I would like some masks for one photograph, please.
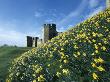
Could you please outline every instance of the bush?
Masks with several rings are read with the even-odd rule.
[[[34,48],[31,50],[25,53],[20,57],[16,59],[12,62],[12,67],[10,67],[10,74],[7,80],[10,82],[73,82],[71,81],[80,82],[110,82],[110,9],[106,9],[105,11],[101,12],[95,16],[91,18],[90,18],[82,23],[79,24],[75,27],[63,33],[44,44],[38,48]]]

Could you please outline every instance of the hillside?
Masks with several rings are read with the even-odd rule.
[[[29,48],[25,48],[15,47],[0,47],[0,79],[3,79],[7,77],[5,76],[9,75],[7,73],[13,59],[20,56],[20,54],[21,54],[29,50]]]
[[[63,33],[44,44],[38,48],[34,48],[31,50],[23,54],[19,57],[14,60],[13,65],[10,69],[10,71],[9,78],[6,80],[13,82],[73,82],[71,81],[80,82],[110,82],[110,35],[110,9],[107,9],[81,23],[67,31]]]

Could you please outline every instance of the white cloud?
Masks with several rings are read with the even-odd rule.
[[[0,45],[6,44],[11,45],[24,46],[25,46],[25,45],[26,41],[25,43],[26,35],[25,34],[12,30],[8,30],[1,28],[0,29]]]
[[[16,30],[18,29],[14,29],[16,28],[16,24],[10,22],[6,23],[8,22],[4,23],[0,23],[0,45],[8,44],[9,45],[13,45],[22,46],[26,46],[26,37],[27,35],[32,36],[33,36],[37,37],[35,36],[40,37],[42,36],[35,31],[30,31],[32,32],[28,31],[27,33],[20,32]]]
[[[100,0],[90,0],[89,2],[89,6],[92,8],[96,7],[97,5],[98,7],[99,1]]]
[[[51,19],[53,18],[49,18],[44,21],[47,23],[52,23],[54,20]]]
[[[70,19],[75,17],[81,14],[85,8],[87,4],[86,4],[88,0],[82,0],[81,4],[80,4],[76,10],[71,12],[58,23],[58,26],[61,26],[65,24],[69,21],[70,21]]]
[[[64,32],[66,30],[64,26],[63,26],[59,28],[57,28],[58,32]]]
[[[101,6],[97,8],[90,12],[89,15],[86,16],[85,19],[89,18],[97,14],[101,11],[105,9],[103,8],[105,7]]]
[[[38,18],[43,16],[41,12],[36,11],[35,13],[35,17]]]

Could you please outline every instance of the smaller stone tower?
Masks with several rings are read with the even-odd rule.
[[[39,38],[37,37],[35,37],[27,36],[27,47],[37,47],[37,42]]]
[[[57,36],[56,25],[57,24],[44,24],[44,43],[56,36]]]
[[[37,47],[38,43],[37,42],[39,38],[37,37],[33,37],[33,46],[31,47]]]
[[[110,8],[110,0],[106,0],[106,8]]]
[[[31,36],[27,36],[27,47],[32,47],[33,45],[33,41]]]

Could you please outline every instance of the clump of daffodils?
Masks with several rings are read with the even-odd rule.
[[[110,82],[110,9],[106,9],[93,17],[88,19],[85,21],[79,24],[73,28],[63,33],[49,41],[41,46],[37,48],[33,48],[33,49],[23,54],[22,55],[22,56],[15,59],[12,63],[12,67],[10,67],[9,73],[10,73],[7,79],[11,82],[64,82],[70,82],[74,81],[79,82],[82,80],[84,82],[85,82],[86,79],[86,82]]]

